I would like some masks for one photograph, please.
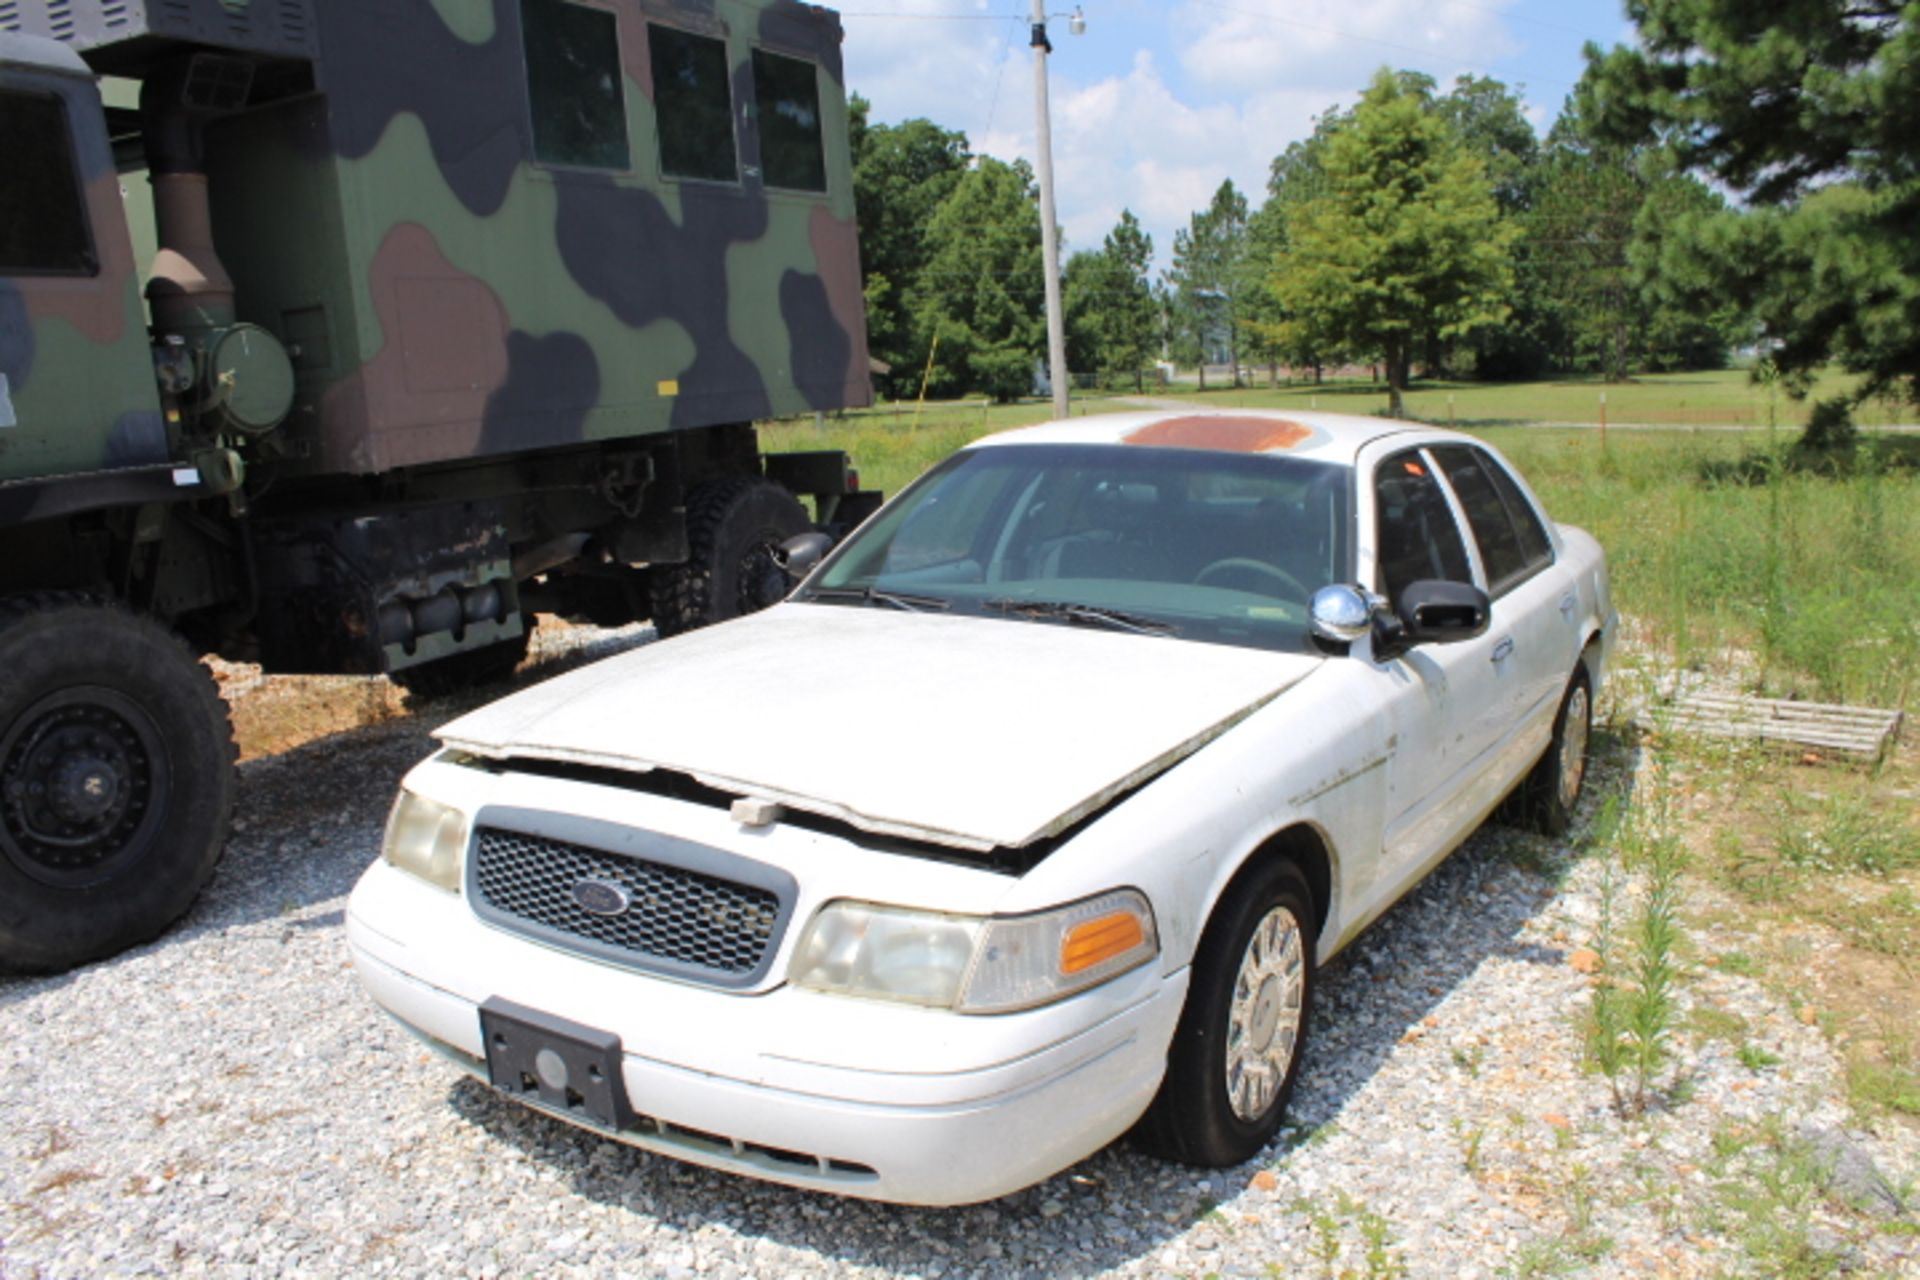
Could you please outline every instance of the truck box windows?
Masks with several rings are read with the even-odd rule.
[[[662,169],[666,176],[732,182],[737,179],[737,157],[733,127],[726,47],[720,40],[657,25],[648,26]]]
[[[825,192],[826,182],[817,79],[814,63],[758,50],[753,51],[753,69],[764,181],[768,186],[811,192]]]
[[[6,173],[0,180],[0,274],[92,275],[96,269],[65,110],[57,96],[0,89],[0,132],[6,137]]]
[[[612,13],[566,0],[521,0],[535,157],[546,164],[621,170],[631,167],[616,19]]]

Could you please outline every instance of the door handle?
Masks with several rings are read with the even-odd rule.
[[[1511,656],[1514,650],[1514,643],[1511,636],[1500,640],[1493,649],[1491,655],[1491,661],[1497,664]]]

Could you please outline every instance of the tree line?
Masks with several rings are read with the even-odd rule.
[[[1816,410],[1815,426],[1843,439],[1851,403],[1874,393],[1914,394],[1920,373],[1920,7],[1870,0],[1812,0],[1797,6],[1729,6],[1714,0],[1637,0],[1638,46],[1587,50],[1588,71],[1544,139],[1530,126],[1518,95],[1495,79],[1464,75],[1446,90],[1420,72],[1381,70],[1353,106],[1324,112],[1311,136],[1276,155],[1257,206],[1229,179],[1175,236],[1166,268],[1154,276],[1152,241],[1128,211],[1097,246],[1070,254],[1062,272],[1071,369],[1135,388],[1158,361],[1225,368],[1224,377],[1317,377],[1331,366],[1370,365],[1388,385],[1392,413],[1415,375],[1509,380],[1580,371],[1620,380],[1636,371],[1718,367],[1738,345],[1760,343],[1790,391],[1802,391],[1829,360],[1864,376],[1848,398]],[[892,368],[881,380],[890,395],[1027,394],[1045,349],[1041,253],[1034,178],[1026,164],[973,155],[966,136],[923,119],[877,126],[854,98],[853,151],[872,352]]]

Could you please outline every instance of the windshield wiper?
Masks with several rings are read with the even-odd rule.
[[[940,597],[888,591],[870,585],[862,588],[846,587],[828,587],[816,588],[809,592],[806,600],[847,601],[870,606],[881,605],[912,612],[943,611],[951,608],[951,601]]]
[[[1170,623],[1117,610],[1079,603],[1002,598],[985,602],[985,607],[997,609],[1024,617],[1039,619],[1056,619],[1073,624],[1096,626],[1139,634],[1162,636],[1178,634],[1178,628]]]

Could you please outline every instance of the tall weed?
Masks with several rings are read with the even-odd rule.
[[[1748,437],[1622,432],[1602,446],[1595,434],[1510,428],[1485,433],[1521,469],[1555,519],[1587,528],[1607,550],[1617,606],[1648,629],[1679,665],[1707,665],[1744,678],[1762,693],[1903,708],[1920,688],[1920,473],[1884,441],[1866,440],[1848,465],[1818,471],[1787,463],[1784,449],[1754,453]],[[1715,479],[1738,470],[1738,483]]]
[[[1616,1110],[1623,1116],[1642,1115],[1657,1095],[1665,1068],[1671,1060],[1672,1038],[1678,1015],[1679,954],[1683,931],[1680,917],[1685,851],[1666,810],[1670,786],[1664,759],[1656,753],[1644,792],[1652,797],[1633,823],[1623,824],[1603,810],[1600,822],[1616,833],[1603,866],[1596,950],[1600,983],[1593,992],[1588,1040],[1590,1058],[1609,1082]],[[1618,909],[1628,873],[1644,879],[1644,897],[1631,921],[1623,924]]]

